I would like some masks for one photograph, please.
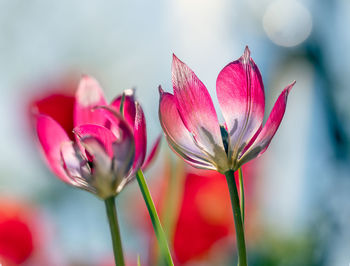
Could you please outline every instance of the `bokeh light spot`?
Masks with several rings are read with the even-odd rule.
[[[290,47],[295,46],[303,42],[310,35],[312,28],[312,19],[311,15],[309,11],[305,6],[298,2],[293,0],[279,0],[271,3],[268,7],[263,17],[263,26],[266,33],[271,40],[276,44],[282,46]]]

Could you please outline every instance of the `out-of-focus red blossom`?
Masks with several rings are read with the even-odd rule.
[[[169,243],[171,247],[175,265],[189,265],[211,260],[216,262],[227,259],[230,255],[225,253],[231,251],[231,246],[235,241],[233,220],[229,194],[226,181],[225,176],[215,171],[205,170],[201,170],[190,167],[183,169],[178,165],[172,168],[166,161],[164,170],[159,175],[161,182],[155,180],[150,186],[153,198],[157,206],[165,231],[171,230]],[[150,234],[150,241],[149,264],[154,265],[157,258],[157,244],[153,234],[151,222],[141,197],[137,199],[129,200],[129,207],[130,211],[128,219],[130,223],[134,223],[135,227],[143,227]],[[254,207],[254,199],[256,164],[248,162],[243,167],[245,194],[245,208],[246,212],[245,226],[247,238],[251,238],[254,225],[254,218],[256,214]],[[164,219],[170,209],[170,218],[173,219],[173,228],[166,228],[167,224]],[[142,208],[145,219],[133,219]],[[175,190],[180,190],[171,196],[170,203],[175,205],[169,206],[169,194]],[[170,181],[171,177],[175,179],[176,185]],[[238,181],[238,176],[235,172],[236,184]],[[224,258],[218,258],[218,256],[228,256]]]
[[[40,86],[34,90],[39,92],[33,97],[31,97],[31,101],[29,102],[28,109],[29,117],[33,129],[35,127],[36,117],[39,114],[46,115],[51,117],[61,125],[63,129],[67,132],[70,138],[73,139],[74,135],[72,131],[74,127],[73,120],[73,111],[75,99],[75,94],[77,87],[78,83],[78,79],[74,80],[75,79],[67,77],[56,81],[52,81]]]
[[[46,237],[44,232],[43,223],[40,219],[37,211],[32,206],[8,199],[0,199],[0,265],[7,266],[18,265],[25,262],[28,265],[43,265],[39,263],[47,263],[48,261],[44,254],[43,247]]]
[[[174,246],[174,252],[178,261],[182,264],[192,260],[199,260],[206,257],[213,246],[221,240],[226,239],[229,241],[236,241],[232,238],[227,238],[233,235],[233,220],[229,194],[226,181],[225,176],[215,171],[201,170],[196,170],[192,169],[186,173],[183,195],[178,218],[175,228],[173,244]],[[247,201],[246,208],[250,209],[250,198],[252,187],[252,175],[254,171],[250,164],[243,166],[245,179],[245,193]],[[238,175],[235,174],[236,182],[238,185]]]
[[[227,186],[225,176],[214,171],[204,171],[189,172],[186,175],[186,179],[180,211],[177,223],[175,228],[174,241],[174,253],[181,264],[197,257],[203,256],[217,241],[231,235],[233,229],[232,225],[233,221],[230,206],[230,201],[229,194],[226,187]]]

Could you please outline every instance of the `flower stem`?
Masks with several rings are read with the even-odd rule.
[[[237,246],[238,254],[238,260],[239,266],[247,266],[247,260],[245,242],[244,231],[241,214],[238,193],[234,177],[234,171],[232,170],[228,170],[225,174],[228,185],[231,201],[231,202],[234,218],[236,233]]]
[[[138,170],[137,174],[136,175],[139,186],[145,202],[151,219],[152,223],[161,251],[163,255],[165,264],[168,265],[172,266],[174,265],[172,259],[170,251],[168,245],[166,236],[160,222],[156,209],[151,196],[147,185],[145,179],[141,170]]]
[[[239,176],[239,186],[240,194],[239,192],[240,198],[240,207],[242,219],[242,223],[244,224],[245,212],[245,206],[244,195],[244,191],[243,174],[241,166],[238,170]]]
[[[123,266],[125,265],[124,260],[122,247],[118,222],[116,209],[115,202],[115,197],[111,197],[106,199],[105,198],[105,203],[107,215],[110,227],[111,235],[112,239],[114,256],[115,260],[115,264],[118,266]]]

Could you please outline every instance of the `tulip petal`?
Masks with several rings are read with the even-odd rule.
[[[76,99],[74,109],[74,123],[75,127],[84,124],[99,124],[103,125],[105,120],[103,116],[100,112],[96,112],[92,109],[96,106],[107,105],[103,92],[100,86],[97,81],[93,78],[88,76],[83,76],[78,87],[76,94]]]
[[[134,91],[129,89],[124,91],[125,98],[124,99],[124,117],[132,129],[134,128],[135,119],[136,111],[134,95]],[[116,108],[117,112],[121,111],[120,110],[120,106],[121,100],[123,96],[121,95],[111,102],[113,103],[109,104],[115,108]]]
[[[83,135],[85,136],[81,137],[80,141],[84,148],[85,148],[92,158],[92,175],[93,175],[98,178],[104,177],[109,175],[111,171],[112,165],[112,160],[111,156],[107,153],[106,144],[107,141],[103,140],[104,142],[101,141],[101,138],[90,135]],[[112,145],[110,142],[108,145],[110,150]]]
[[[146,171],[151,163],[152,163],[154,159],[156,154],[157,154],[159,150],[162,137],[162,135],[159,135],[156,140],[152,146],[151,151],[147,157],[145,162],[143,163],[142,168],[143,171]]]
[[[72,141],[67,141],[62,143],[60,151],[64,169],[72,181],[73,185],[87,190],[94,193],[94,189],[89,186],[88,182],[91,178],[91,169],[86,160],[83,159],[77,151],[78,149]]]
[[[136,101],[135,106],[136,112],[135,119],[134,128],[132,129],[127,121],[122,118],[114,106],[105,106],[97,107],[96,111],[99,111],[104,114],[106,122],[105,125],[116,137],[118,139],[125,137],[124,135],[130,136],[133,140],[133,145],[135,145],[135,153],[133,167],[136,171],[140,168],[144,161],[147,147],[147,143],[146,124],[144,114],[140,105]]]
[[[61,126],[53,119],[45,115],[39,115],[37,118],[37,126],[36,126],[38,137],[40,143],[47,162],[52,171],[63,181],[67,183],[72,184],[70,177],[66,173],[62,166],[62,164],[60,152],[61,144],[65,142],[70,140],[68,136]]]
[[[173,57],[172,70],[172,80],[174,91],[174,95],[176,99],[177,107],[179,113],[185,126],[192,135],[198,145],[214,158],[221,158],[226,156],[220,131],[220,127],[214,106],[208,91],[204,85],[187,65],[182,62],[174,55]]]
[[[112,170],[118,178],[125,178],[125,176],[128,181],[135,176],[133,174],[129,175],[132,169],[134,174],[138,169],[133,167],[135,165],[136,157],[136,143],[134,139],[134,135],[132,133],[128,124],[123,120],[122,120],[119,126],[121,133],[121,138],[117,139],[112,145],[114,157],[113,158],[113,165]]]
[[[141,167],[144,161],[146,153],[147,147],[147,140],[146,123],[144,114],[142,109],[139,103],[135,102],[136,113],[135,116],[134,132],[135,148],[135,158],[133,166],[134,169],[137,170]]]
[[[79,143],[81,139],[88,137],[92,137],[98,139],[102,144],[107,154],[111,157],[112,159],[113,155],[112,143],[116,141],[117,137],[108,129],[102,126],[93,124],[86,124],[78,126],[74,130],[74,132],[77,137],[77,142]]]
[[[247,46],[244,53],[238,60],[232,62],[223,68],[223,70],[219,73],[216,84],[217,96],[223,115],[227,125],[230,138],[229,155],[237,158],[238,155],[247,144],[251,140],[258,130],[262,123],[264,115],[265,104],[263,82],[258,68],[250,56],[250,52]]]
[[[239,161],[239,166],[247,162],[252,159],[257,157],[264,153],[268,147],[280,124],[284,115],[286,107],[288,95],[295,83],[295,81],[287,86],[282,92],[275,103],[273,108],[268,118],[266,123],[254,142],[248,150],[242,156]]]
[[[199,169],[216,170],[218,169],[216,165],[213,164],[215,163],[210,162],[209,159],[203,159],[186,151],[179,146],[174,142],[167,136],[166,136],[169,146],[173,151],[177,154],[186,162],[192,166]]]
[[[135,145],[135,157],[133,167],[133,169],[138,170],[143,163],[145,158],[147,146],[147,140],[146,123],[144,114],[140,104],[134,100],[133,90],[126,90],[124,93],[125,96],[124,101],[124,117],[132,129],[134,133]],[[122,96],[120,96],[114,100],[111,105],[119,111],[121,102]]]
[[[213,165],[215,165],[208,156],[200,148],[195,145],[194,140],[183,123],[177,108],[176,102],[176,98],[172,94],[164,92],[160,87],[160,93],[159,116],[160,122],[166,137],[169,145],[178,155],[182,157],[190,164],[195,167],[200,168],[198,167],[204,168],[208,167],[216,169]]]

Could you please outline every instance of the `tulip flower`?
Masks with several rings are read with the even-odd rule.
[[[65,130],[51,117],[44,115],[37,116],[37,131],[39,140],[47,162],[54,173],[63,181],[69,184],[89,191],[104,199],[117,195],[130,180],[134,177],[136,172],[144,163],[146,151],[146,127],[144,115],[141,106],[135,101],[132,90],[126,91],[124,106],[125,120],[119,113],[120,103],[122,96],[117,97],[110,105],[107,104],[102,91],[96,80],[89,77],[83,77],[77,90],[74,109],[74,129],[75,139],[71,140]],[[153,158],[155,152],[152,152],[148,162]],[[158,141],[152,150],[157,150]]]
[[[39,141],[46,160],[52,171],[63,181],[71,185],[88,191],[96,195],[105,201],[110,224],[116,260],[117,265],[124,265],[114,199],[129,182],[138,176],[138,182],[143,182],[142,192],[147,194],[148,200],[151,200],[145,181],[139,179],[143,177],[141,170],[147,167],[154,157],[160,142],[160,137],[156,142],[148,158],[145,161],[147,144],[145,116],[140,105],[134,98],[133,90],[127,90],[120,96],[113,100],[111,104],[107,104],[102,90],[97,81],[85,75],[81,80],[75,96],[74,112],[73,116],[74,126],[74,139],[70,139],[68,133],[55,120],[48,116],[40,114],[37,118],[37,132]]]
[[[259,156],[266,151],[281,122],[285,111],[288,95],[295,82],[287,86],[278,98],[264,126],[262,126],[265,108],[264,89],[260,72],[250,55],[251,54],[247,46],[243,55],[237,60],[230,63],[222,69],[218,76],[216,84],[216,91],[225,123],[220,126],[212,100],[205,86],[188,66],[173,55],[172,72],[172,81],[174,94],[165,92],[159,87],[160,96],[159,113],[160,121],[167,140],[170,147],[189,164],[197,168],[215,170],[226,175],[231,197],[235,219],[237,241],[239,253],[240,266],[246,265],[246,255],[241,213],[239,206],[238,194],[234,179],[233,172],[237,170],[245,163]]]

